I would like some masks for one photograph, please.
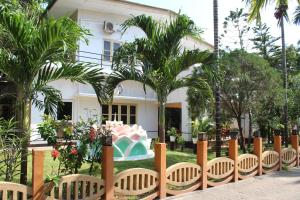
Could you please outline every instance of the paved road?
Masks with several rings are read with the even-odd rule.
[[[287,171],[273,173],[257,177],[250,178],[236,183],[232,183],[212,188],[207,189],[202,191],[201,190],[174,197],[168,198],[166,199],[171,200],[202,200],[200,199],[207,200],[300,200],[300,168],[296,169],[291,169]]]

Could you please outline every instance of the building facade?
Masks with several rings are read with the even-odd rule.
[[[145,37],[143,31],[134,27],[129,29],[123,33],[120,25],[127,19],[131,17],[143,14],[150,15],[156,19],[165,21],[171,19],[176,16],[175,12],[168,10],[130,2],[119,0],[57,0],[52,3],[48,10],[48,14],[54,17],[69,16],[81,26],[89,30],[91,34],[88,38],[89,44],[80,41],[77,56],[78,61],[86,61],[96,63],[107,73],[111,73],[111,64],[113,53],[122,43],[134,41],[135,37]],[[150,137],[157,137],[158,127],[158,106],[155,92],[148,87],[144,93],[142,84],[134,81],[123,81],[116,89],[112,105],[99,105],[95,93],[90,85],[86,85],[63,80],[59,80],[50,84],[61,91],[64,104],[63,108],[57,112],[57,120],[61,119],[65,115],[70,115],[73,122],[83,119],[93,118],[100,121],[107,120],[119,120],[126,124],[137,124],[142,126],[147,132]],[[186,140],[190,140],[190,124],[188,114],[188,106],[186,100],[186,88],[182,88],[170,94],[167,103],[167,126],[174,126],[181,130]],[[187,38],[182,41],[182,47],[189,49],[212,49],[211,45],[203,41],[192,38]],[[32,125],[33,129],[40,122],[43,111],[40,111],[33,107],[32,112]],[[190,73],[190,69],[180,75],[184,76]],[[34,140],[40,136],[36,135],[31,138]]]

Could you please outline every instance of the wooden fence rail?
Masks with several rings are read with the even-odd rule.
[[[274,136],[274,150],[262,152],[262,139],[259,137],[254,138],[254,150],[253,154],[246,154],[238,155],[238,144],[236,139],[229,140],[229,157],[220,157],[208,161],[207,156],[207,141],[198,141],[197,146],[197,163],[181,162],[173,165],[166,168],[166,144],[162,143],[155,144],[155,170],[151,170],[142,168],[133,168],[114,174],[113,150],[112,146],[103,146],[102,173],[102,177],[96,177],[78,174],[64,176],[61,179],[58,186],[44,182],[43,177],[43,168],[44,152],[40,150],[33,150],[33,166],[32,177],[33,183],[32,188],[20,184],[0,182],[0,200],[10,200],[26,199],[41,200],[49,199],[62,200],[75,200],[84,199],[93,200],[104,199],[108,200],[117,199],[129,199],[133,198],[146,199],[164,198],[168,195],[176,195],[197,190],[237,181],[243,179],[282,169],[282,166],[290,167],[299,166],[300,158],[300,154],[299,139],[297,135],[292,135],[291,140],[292,147],[281,149],[281,136]]]
[[[201,184],[200,177],[201,179],[201,168],[199,165],[192,163],[185,162],[181,162],[173,165],[167,168],[166,172],[167,182],[167,194],[174,195],[176,195],[184,193],[193,191],[199,188]]]

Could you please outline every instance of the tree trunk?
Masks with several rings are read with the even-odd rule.
[[[248,112],[249,116],[249,128],[248,143],[248,149],[252,148],[251,147],[252,139],[252,116],[251,109],[249,109],[249,114]]]
[[[18,122],[18,126],[20,137],[22,137],[22,145],[21,160],[21,164],[20,183],[23,184],[27,185],[27,167],[28,147],[30,135],[31,114],[31,101],[25,98],[24,93],[25,95],[24,89],[19,87],[17,90],[17,107],[16,114]]]
[[[159,129],[159,139],[161,143],[165,143],[165,104],[166,104],[165,100],[159,100],[159,125],[158,123]]]
[[[282,16],[280,20],[281,34],[282,49],[281,58],[282,66],[284,74],[283,73],[284,79],[285,98],[284,113],[284,139],[285,147],[288,147],[288,95],[288,75],[286,63],[286,55],[285,40],[284,21],[284,17]]]
[[[216,157],[220,157],[221,155],[221,109],[220,90],[219,85],[220,84],[216,83],[215,92],[215,113],[216,133]],[[214,32],[214,56],[216,64],[216,67],[215,65],[217,72],[219,69],[219,35],[218,30],[219,32],[218,23],[218,0],[214,0],[213,3],[213,12]]]
[[[241,124],[241,118],[237,118],[238,125],[240,137],[240,148],[242,149],[243,153],[246,153],[245,142],[244,138],[243,131]]]

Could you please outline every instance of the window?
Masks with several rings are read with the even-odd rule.
[[[130,124],[135,124],[136,122],[136,107],[134,106],[130,106]]]
[[[114,51],[115,51],[120,47],[120,43],[118,42],[108,41],[110,40],[104,40],[104,44],[103,59],[105,61],[112,61],[112,59]]]
[[[106,122],[109,118],[109,109],[108,105],[102,105],[102,124],[105,124],[105,120]]]
[[[57,120],[61,120],[65,119],[65,115],[66,117],[67,115],[68,119],[72,120],[72,102],[63,102],[63,105],[59,107],[58,106],[57,113]]]
[[[111,107],[112,113],[111,111],[112,115],[111,119],[114,120],[118,120],[118,116],[119,114],[118,109],[118,105],[112,105]]]
[[[110,120],[112,121],[116,119],[118,121],[122,121],[124,125],[125,124],[136,124],[136,106],[134,105],[129,105],[123,104],[117,105],[119,104],[114,104],[112,105],[102,105],[102,123],[105,124],[105,121]]]
[[[127,124],[127,107],[129,106],[125,105],[121,105],[121,122],[122,120],[124,124]]]

